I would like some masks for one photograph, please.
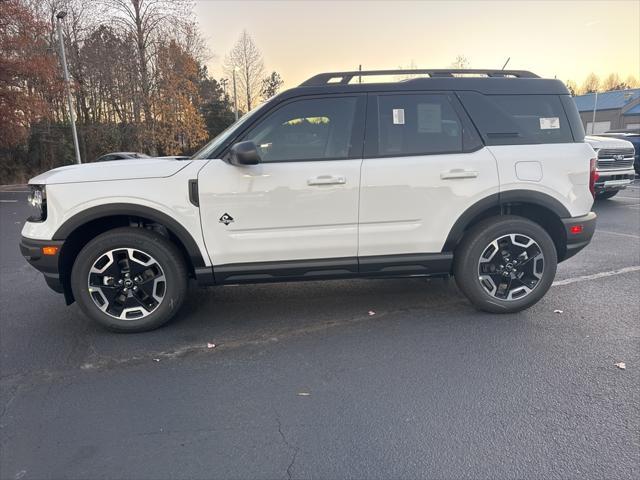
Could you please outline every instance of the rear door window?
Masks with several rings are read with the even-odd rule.
[[[446,95],[432,94],[406,94],[402,95],[379,95],[378,100],[378,156],[396,156],[461,152],[463,148],[463,130],[461,122]]]

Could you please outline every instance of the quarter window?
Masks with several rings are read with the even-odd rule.
[[[560,143],[573,141],[569,125],[562,105],[558,96],[548,95],[496,95],[491,97],[495,103],[509,115],[520,129],[528,143]]]
[[[454,153],[462,151],[463,141],[462,125],[447,97],[443,95],[417,94],[405,95],[379,95],[378,100],[378,154],[382,156],[397,156],[423,154]]]
[[[244,140],[250,140],[255,143],[263,162],[275,162],[300,160],[344,159],[350,156],[352,133],[356,111],[356,97],[336,97],[299,100],[287,104],[266,117],[255,126],[244,136]]]
[[[559,96],[555,95],[485,95],[474,92],[460,92],[459,95],[465,107],[488,145],[507,145],[553,143],[568,143],[573,142],[573,137],[569,123]]]

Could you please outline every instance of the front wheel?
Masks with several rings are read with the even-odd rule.
[[[99,235],[88,243],[78,255],[72,269],[71,282],[72,291],[80,307],[86,315],[110,330],[124,332],[137,332],[155,329],[170,320],[183,302],[187,287],[187,273],[183,256],[174,244],[158,233],[138,228],[118,228]]]
[[[454,275],[458,286],[474,305],[481,310],[494,313],[511,313],[523,310],[531,306],[541,299],[550,287],[554,279],[557,266],[557,253],[552,239],[542,227],[533,222],[518,216],[502,216],[487,219],[472,227],[465,235],[455,253],[454,264]]]

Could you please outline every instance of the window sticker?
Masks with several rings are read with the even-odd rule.
[[[539,117],[540,129],[543,130],[554,129],[558,129],[560,128],[560,124],[559,117],[541,117],[540,119]]]
[[[401,125],[405,125],[405,120],[404,109],[393,109],[393,124]]]
[[[439,103],[421,103],[417,105],[418,129],[418,133],[442,133],[442,109]]]

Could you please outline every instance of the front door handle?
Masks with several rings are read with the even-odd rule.
[[[454,169],[440,173],[440,179],[455,179],[474,178],[478,177],[478,171],[462,169]]]
[[[346,184],[346,179],[344,176],[322,175],[317,177],[308,179],[307,184],[311,186],[314,185],[339,185]]]

